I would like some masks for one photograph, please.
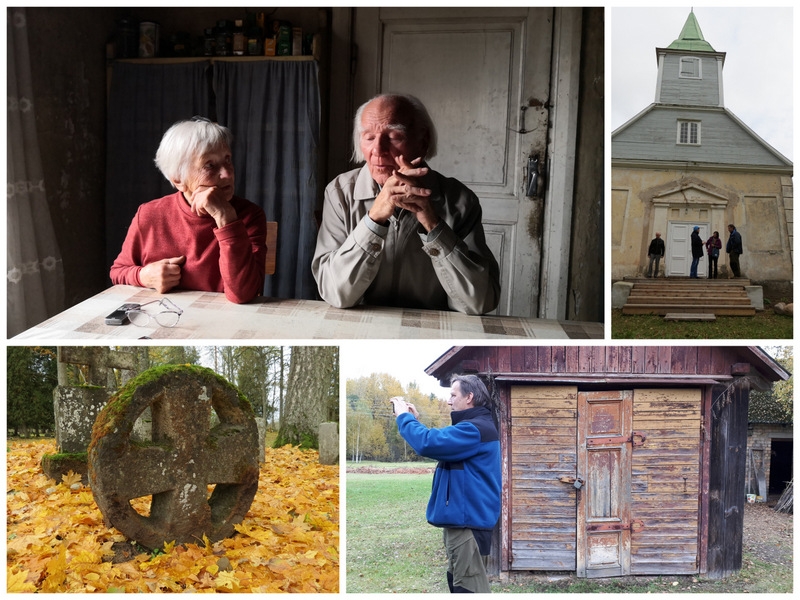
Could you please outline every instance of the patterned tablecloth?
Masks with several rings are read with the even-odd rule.
[[[241,305],[228,302],[222,293],[184,291],[164,295],[184,311],[178,323],[174,328],[159,327],[152,319],[149,326],[141,327],[130,324],[115,326],[105,325],[105,317],[124,303],[143,303],[161,298],[154,290],[118,285],[96,295],[18,335],[13,339],[163,339],[167,340],[268,339],[495,339],[525,338],[530,339],[603,339],[604,332],[602,323],[570,322],[514,317],[470,316],[455,312],[365,306],[346,309],[334,308],[321,301],[263,298]]]

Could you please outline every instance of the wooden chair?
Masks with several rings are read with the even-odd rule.
[[[271,275],[275,273],[276,267],[277,243],[278,241],[277,237],[278,223],[273,221],[267,221],[266,242],[267,251],[265,265],[265,272],[267,275]]]

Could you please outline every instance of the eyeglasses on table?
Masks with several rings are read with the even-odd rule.
[[[177,325],[183,311],[180,308],[167,298],[163,298],[142,304],[138,308],[128,310],[126,314],[130,322],[135,325],[143,327],[149,325],[151,320],[155,320],[160,326],[167,327],[173,327]],[[151,313],[144,310],[145,306],[156,304],[161,305],[162,311],[155,313]]]

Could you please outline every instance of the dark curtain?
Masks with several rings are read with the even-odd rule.
[[[196,115],[209,116],[210,92],[208,81],[209,60],[178,64],[144,64],[117,62],[113,67],[109,96],[107,138],[106,217],[107,262],[109,267],[120,252],[128,227],[139,205],[171,193],[175,190],[155,166],[154,158],[163,134],[173,123]]]
[[[276,273],[266,278],[264,294],[272,297],[316,299],[316,288],[310,268],[316,241],[316,227],[314,217],[317,189],[317,159],[319,142],[320,112],[317,63],[313,61],[218,61],[213,65],[213,87],[218,121],[230,128],[235,136],[233,154],[237,183],[237,194],[261,206],[270,221],[278,221],[278,243]]]

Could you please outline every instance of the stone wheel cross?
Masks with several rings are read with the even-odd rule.
[[[132,380],[111,399],[95,421],[89,451],[89,479],[95,499],[108,525],[113,526],[130,539],[152,549],[161,547],[165,542],[201,542],[204,534],[213,542],[231,536],[235,525],[243,520],[257,491],[259,471],[257,426],[251,406],[235,387],[208,369],[190,366],[170,366],[151,369]],[[138,442],[131,438],[134,422],[149,406],[152,412],[152,441]],[[140,514],[131,506],[131,500],[152,496],[149,515]],[[219,424],[212,426],[212,407],[219,418]],[[208,494],[208,485],[214,485],[213,493]]]

